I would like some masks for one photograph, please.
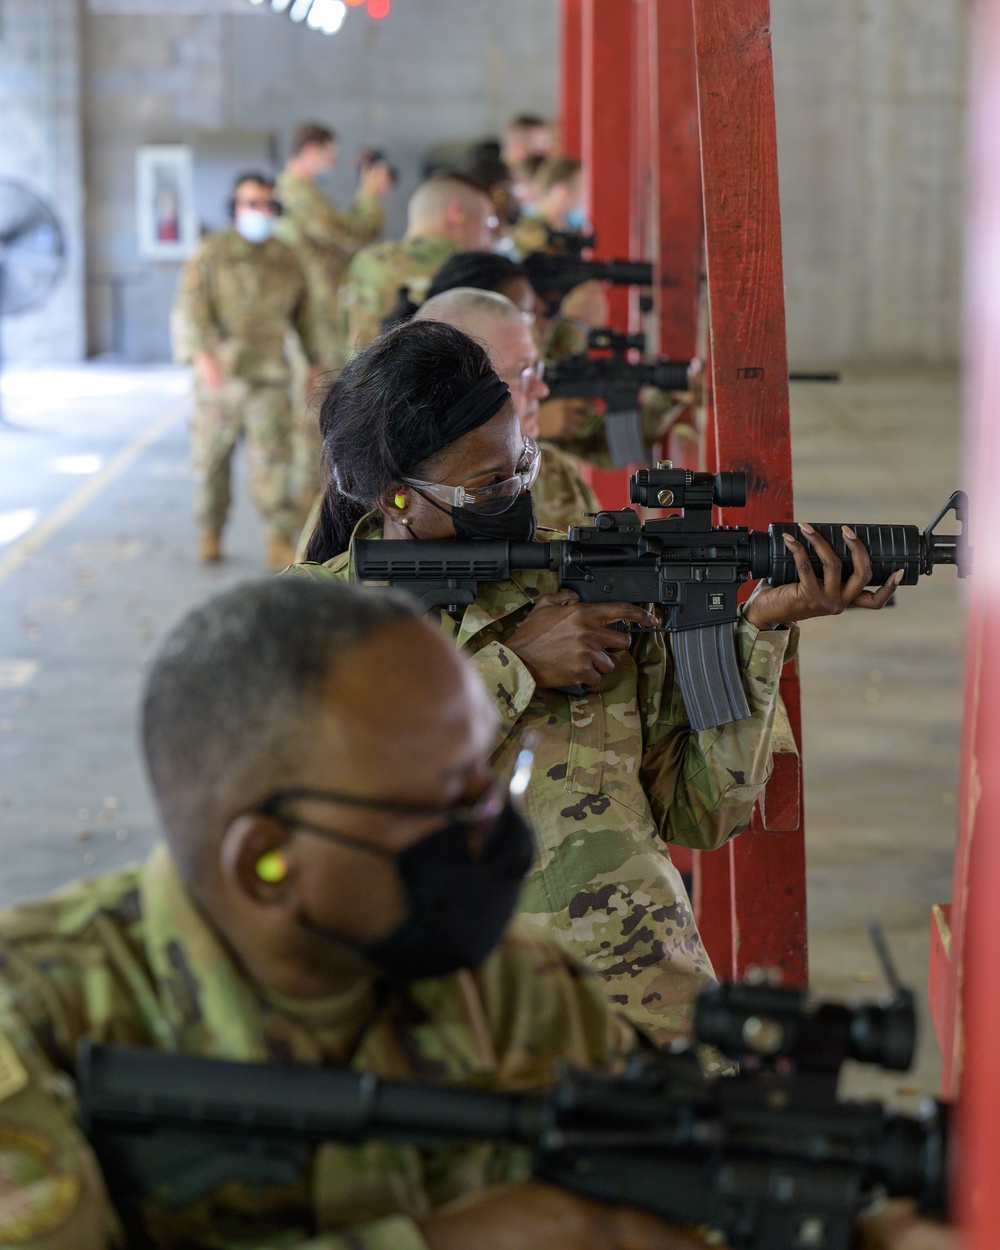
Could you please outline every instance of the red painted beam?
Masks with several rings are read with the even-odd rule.
[[[985,0],[971,9],[973,25],[970,118],[970,204],[967,233],[965,319],[968,368],[965,387],[967,443],[975,564],[970,593],[963,764],[952,912],[951,958],[953,1004],[962,1008],[955,1022],[951,1058],[954,1071],[961,1067],[959,1210],[968,1250],[994,1250],[1000,1225],[1000,1132],[1000,1064],[1000,844],[1000,497],[995,487],[1000,468],[1000,440],[996,416],[1000,400],[1000,176],[1000,0]]]
[[[631,0],[583,0],[582,19],[582,139],[580,155],[583,162],[587,202],[597,241],[595,255],[602,259],[628,257],[632,235],[633,179],[632,158],[634,126],[633,105],[633,78],[635,61],[633,7]],[[609,292],[612,324],[625,328],[628,318],[628,290],[614,287]]]
[[[582,49],[582,10],[583,0],[562,0],[559,144],[563,152],[576,156],[580,153],[582,141],[582,76],[583,72]]]
[[[583,162],[587,204],[596,237],[595,255],[602,259],[630,257],[637,201],[634,162],[636,135],[636,39],[635,4],[629,0],[582,0],[582,133],[580,155]],[[590,469],[590,482],[605,508],[621,508],[629,505],[628,471]],[[608,290],[611,325],[626,329],[630,320],[630,295],[627,288],[613,287]]]
[[[768,0],[695,0],[693,7],[701,143],[714,424],[708,455],[713,467],[746,470],[751,485],[744,523],[756,528],[793,517],[788,379],[773,83]],[[807,981],[805,863],[801,816],[792,831],[768,832],[758,810],[748,831],[718,853],[700,857],[701,930],[719,972],[741,974],[752,964],[781,968],[789,985]],[[768,797],[787,825],[800,809],[802,781],[794,764],[794,776],[786,776],[787,792]],[[794,666],[788,666],[781,686],[796,742],[801,741],[798,682]]]
[[[656,292],[657,343],[650,345],[656,351],[677,360],[696,356],[700,287],[703,268],[703,240],[702,179],[692,6],[672,0],[647,0],[645,7],[645,45],[649,87],[650,148],[655,155],[652,171],[653,213],[651,242],[660,279]]]

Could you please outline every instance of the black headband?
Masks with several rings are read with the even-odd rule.
[[[477,382],[457,401],[436,420],[436,428],[427,428],[427,441],[420,451],[418,463],[428,458],[466,434],[478,428],[494,417],[511,397],[507,384],[492,371]]]

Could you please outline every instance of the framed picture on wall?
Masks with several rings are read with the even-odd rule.
[[[198,225],[194,205],[193,161],[191,148],[185,145],[149,145],[138,148],[136,158],[137,229],[138,254],[144,259],[169,261],[186,259],[198,241]]]

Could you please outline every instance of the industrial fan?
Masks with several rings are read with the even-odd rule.
[[[44,302],[62,276],[65,268],[65,240],[59,221],[51,207],[20,182],[0,177],[0,319],[29,312]]]

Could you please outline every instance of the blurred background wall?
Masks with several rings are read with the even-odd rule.
[[[67,361],[105,352],[136,363],[168,356],[167,317],[179,263],[139,259],[136,243],[135,151],[144,144],[185,144],[194,149],[197,213],[206,227],[223,224],[225,182],[237,168],[283,160],[288,133],[298,120],[316,118],[338,129],[344,152],[332,194],[344,203],[353,193],[352,156],[363,142],[385,148],[402,172],[389,230],[401,233],[406,196],[416,183],[423,154],[437,141],[494,134],[513,111],[556,112],[559,0],[395,0],[390,17],[378,23],[353,10],[338,35],[325,37],[240,0],[0,0],[0,175],[20,178],[56,206],[69,240],[68,277],[42,310],[3,323],[5,353],[19,363]],[[790,351],[797,364],[948,364],[957,358],[966,2],[959,0],[772,0]]]

